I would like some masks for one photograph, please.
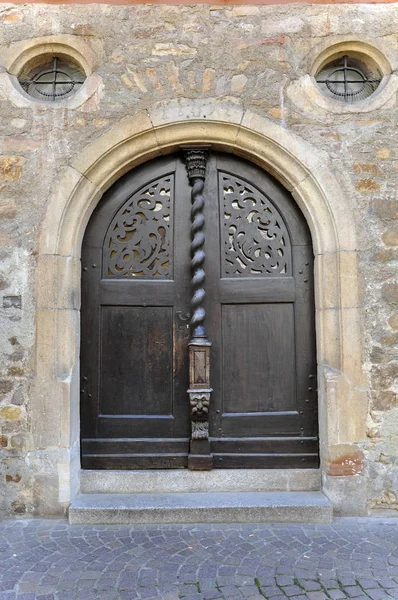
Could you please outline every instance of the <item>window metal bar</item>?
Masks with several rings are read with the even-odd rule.
[[[59,57],[53,57],[51,67],[38,72],[33,76],[23,81],[20,81],[21,86],[29,93],[30,86],[41,96],[51,101],[55,101],[59,98],[69,95],[76,86],[82,85],[84,81],[79,81],[74,78],[65,70],[59,64]],[[62,91],[58,91],[60,85]],[[59,80],[60,75],[64,76]],[[45,77],[45,81],[41,79]]]
[[[344,91],[346,97],[348,94],[347,74],[347,56],[344,56]]]
[[[345,55],[342,62],[339,67],[335,62],[336,67],[328,75],[321,79],[317,79],[317,84],[325,84],[330,93],[337,97],[341,98],[345,101],[353,100],[362,94],[371,95],[366,91],[369,90],[372,94],[381,80],[373,77],[368,77],[360,70],[353,65],[350,65],[349,55]],[[359,75],[357,79],[350,78],[350,74],[355,74]],[[342,78],[335,77],[337,73],[342,73]],[[344,91],[339,91],[339,86],[343,86]],[[351,85],[357,86],[350,90]],[[334,65],[331,62],[330,66]]]
[[[54,81],[53,79],[52,90],[52,100],[55,101],[56,95],[57,75],[57,59],[58,58],[54,57],[53,65]]]

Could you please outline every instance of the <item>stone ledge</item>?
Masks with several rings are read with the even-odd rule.
[[[264,523],[268,522],[283,523],[331,523],[333,514],[332,505],[322,492],[218,492],[214,493],[152,494],[80,494],[69,508],[69,524],[129,524],[150,523],[154,524],[181,523]]]
[[[110,493],[128,494],[147,493],[197,493],[210,491],[215,492],[228,492],[287,491],[318,491],[321,487],[321,472],[317,469],[293,469],[289,470],[273,469],[217,469],[209,472],[191,472],[187,470],[172,470],[130,471],[118,470],[114,471],[82,470],[80,474],[80,486],[81,492],[87,494]]]

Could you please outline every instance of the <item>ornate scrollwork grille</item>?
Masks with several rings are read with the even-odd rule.
[[[265,195],[243,180],[224,172],[219,172],[219,179],[220,196],[223,201],[223,208],[221,212],[222,224],[222,273],[224,277],[258,276],[271,275],[277,276],[291,273],[291,251],[289,235],[281,215],[275,206]]]
[[[172,258],[174,183],[174,175],[169,175],[159,179],[144,187],[130,197],[119,210],[113,220],[105,237],[103,249],[103,276],[107,278],[151,278],[170,279],[173,273]]]

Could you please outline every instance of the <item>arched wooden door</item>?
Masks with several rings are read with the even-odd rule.
[[[125,175],[103,197],[90,220],[83,240],[82,259],[81,395],[82,467],[88,469],[186,468],[191,431],[188,386],[188,360],[190,285],[190,189],[182,154],[155,160]],[[207,331],[211,340],[211,398],[209,418],[209,433],[213,468],[306,468],[318,466],[317,403],[312,244],[307,224],[290,194],[265,172],[246,161],[218,153],[209,154],[205,186],[205,250]]]

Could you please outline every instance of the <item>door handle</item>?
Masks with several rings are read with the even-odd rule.
[[[176,326],[179,330],[183,332],[184,339],[187,339],[187,335],[189,338],[190,332],[190,320],[191,314],[187,311],[185,312],[180,310],[175,312],[176,316]]]
[[[190,320],[190,316],[191,316],[189,312],[186,312],[184,316],[183,313],[183,311],[180,310],[175,312],[176,315],[181,322],[185,322]]]

